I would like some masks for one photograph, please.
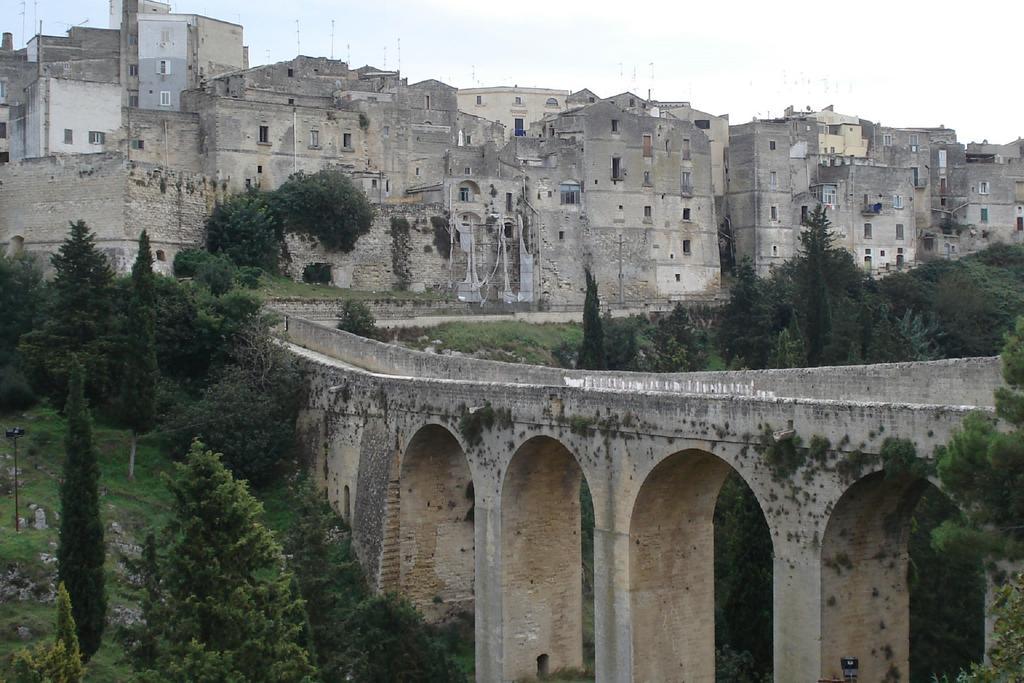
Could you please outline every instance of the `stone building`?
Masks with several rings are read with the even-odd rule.
[[[567,90],[523,87],[515,86],[509,87],[483,87],[458,89],[458,110],[501,123],[510,136],[524,136],[532,124],[553,113],[563,111],[568,107],[567,99],[571,93]]]

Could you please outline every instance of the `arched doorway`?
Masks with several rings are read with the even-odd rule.
[[[631,519],[629,568],[632,641],[633,681],[664,680],[710,683],[715,682],[715,513],[720,491],[734,470],[722,459],[703,451],[687,450],[673,454],[659,463],[646,478],[634,503]],[[750,492],[739,481],[740,492]],[[759,533],[768,534],[766,526]]]
[[[444,426],[428,425],[416,432],[407,446],[401,466],[399,500],[399,588],[430,621],[441,621],[457,614],[473,614],[475,561],[474,556],[474,488],[465,453],[456,438]]]
[[[502,573],[504,680],[513,680],[541,675],[560,670],[583,668],[583,586],[581,529],[582,509],[580,495],[583,473],[573,454],[558,441],[549,437],[534,437],[520,446],[513,456],[503,482],[501,497],[501,551]],[[592,509],[586,512],[592,520]]]

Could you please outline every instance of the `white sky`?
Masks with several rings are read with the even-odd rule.
[[[296,52],[296,19],[303,55],[331,55],[331,20],[335,21],[334,56],[360,66],[366,63],[389,68],[399,67],[411,82],[434,77],[458,87],[501,85],[540,86],[575,90],[586,87],[605,97],[626,90],[667,100],[681,99],[714,114],[729,113],[732,124],[779,114],[787,106],[820,108],[832,103],[838,111],[894,126],[945,126],[955,128],[961,141],[1008,142],[1024,135],[1024,90],[1019,81],[1024,50],[1024,1],[1010,0],[955,4],[947,0],[864,0],[848,3],[811,3],[792,0],[722,2],[713,0],[649,0],[645,3],[601,0],[289,0],[172,0],[174,11],[198,13],[243,24],[252,65],[291,58]],[[99,0],[0,0],[0,12],[20,45],[23,4],[29,34],[35,17],[43,21],[45,33],[58,34],[88,18],[88,26],[107,27],[108,3]]]

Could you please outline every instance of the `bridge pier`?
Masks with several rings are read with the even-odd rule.
[[[780,683],[792,681],[817,681],[821,670],[821,574],[820,549],[816,544],[784,545],[777,542],[773,567],[773,624],[774,680]]]
[[[629,577],[628,573],[629,557],[629,531],[594,528],[595,640],[595,672],[597,681],[612,681],[626,683],[632,681],[632,621],[630,609]]]
[[[501,509],[493,496],[483,494],[478,486],[475,513],[475,644],[476,682],[489,683],[502,680],[504,662],[503,651],[503,604],[501,550]]]

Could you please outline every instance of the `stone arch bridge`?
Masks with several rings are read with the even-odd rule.
[[[719,489],[729,472],[736,471],[753,491],[765,516],[773,544],[774,673],[776,682],[807,683],[839,675],[840,656],[858,656],[861,681],[907,680],[909,655],[908,539],[910,512],[929,482],[901,471],[884,471],[878,454],[886,437],[910,438],[926,460],[972,410],[993,411],[992,391],[1001,383],[999,358],[790,370],[686,373],[674,375],[573,371],[421,353],[361,338],[297,318],[289,318],[284,333],[291,350],[309,363],[310,391],[298,425],[319,484],[352,527],[355,550],[378,590],[399,590],[434,620],[465,609],[474,615],[477,681],[511,681],[582,664],[581,481],[586,480],[593,502],[595,667],[598,681],[714,681],[714,584],[713,513]],[[799,437],[805,449],[786,448]]]

